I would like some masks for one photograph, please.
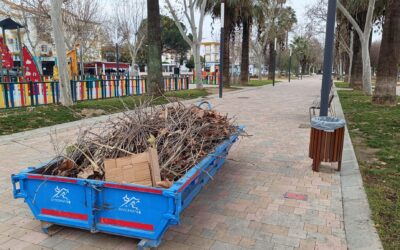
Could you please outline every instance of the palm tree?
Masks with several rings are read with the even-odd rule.
[[[224,66],[222,70],[222,79],[224,86],[230,87],[230,66],[229,68],[230,62],[230,43],[237,20],[240,0],[225,0],[225,6],[224,29],[224,35],[222,43],[224,44],[223,49],[223,56],[222,61]],[[206,12],[210,13],[214,18],[220,18],[221,9],[220,8],[221,4],[221,0],[208,0],[206,7]]]
[[[240,2],[239,12],[240,10],[239,17],[242,28],[242,49],[241,60],[240,81],[241,85],[247,85],[249,77],[249,57],[250,41],[250,37],[253,21],[253,16],[257,16],[260,12],[252,0],[244,0]]]
[[[400,1],[396,0],[388,0],[387,5],[384,24],[383,25],[383,30],[382,41],[380,49],[377,73],[377,78],[376,85],[373,97],[373,104],[381,104],[391,106],[395,106],[397,103],[396,89],[397,83],[398,66],[400,62]]]
[[[161,36],[160,19],[159,0],[147,0],[148,23],[151,25],[147,25],[148,53],[148,75],[147,79],[148,87],[148,93],[152,95],[161,95],[164,90],[163,85],[162,72],[161,49]]]
[[[282,1],[280,6],[275,6],[272,11],[273,15],[271,18],[271,24],[269,40],[269,62],[270,68],[274,63],[274,51],[278,49],[274,47],[275,45],[274,41],[277,37],[278,44],[284,47],[288,47],[287,40],[287,34],[297,22],[296,14],[293,8],[289,7],[283,7],[284,0]],[[272,79],[272,75],[273,71],[269,70],[269,78]]]

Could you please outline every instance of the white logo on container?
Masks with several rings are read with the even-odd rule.
[[[119,208],[120,211],[129,212],[138,214],[142,214],[141,213],[140,209],[137,206],[138,203],[140,203],[140,200],[133,196],[132,197],[128,197],[127,193],[123,198],[122,196],[123,203]]]
[[[71,202],[67,196],[69,194],[69,190],[66,188],[61,188],[61,190],[58,186],[54,189],[55,193],[52,197],[50,201],[63,203],[70,204],[71,204]]]

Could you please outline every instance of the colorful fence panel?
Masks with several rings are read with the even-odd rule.
[[[110,77],[105,77],[89,79],[81,80],[75,80],[71,81],[72,96],[74,101],[78,101],[100,99],[136,95],[141,95],[146,93],[146,79],[137,77],[135,78],[127,78],[123,76],[117,78],[117,76],[112,76]]]
[[[207,74],[207,75],[203,77],[203,84],[215,85],[219,85],[219,73],[214,73],[210,74]]]
[[[146,93],[146,79],[138,77],[130,78],[123,76],[102,76],[98,77],[88,77],[85,79],[77,79],[71,80],[71,94],[74,101],[80,101],[111,98],[126,96],[141,95]],[[4,82],[0,83],[0,108],[9,108],[44,105],[55,103],[59,103],[60,94],[59,91],[59,86],[57,81],[27,82],[19,82],[20,78],[15,82]],[[188,75],[182,75],[178,77],[164,77],[164,90],[168,91],[187,90],[192,82],[192,77]]]
[[[0,108],[11,108],[18,107],[31,106],[46,105],[52,103],[59,103],[59,95],[58,82],[17,82],[15,83],[0,83]]]
[[[178,77],[164,77],[164,90],[167,91],[172,91],[189,89],[189,84],[191,84],[191,80],[192,80],[191,76],[187,75],[188,76]]]

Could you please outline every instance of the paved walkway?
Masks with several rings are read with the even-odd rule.
[[[185,211],[182,217],[182,224],[169,230],[165,236],[160,249],[341,249],[347,248],[344,226],[340,176],[330,165],[322,165],[320,174],[311,171],[311,161],[308,157],[309,129],[308,105],[319,95],[320,79],[314,78],[290,83],[278,83],[276,87],[269,86],[228,93],[222,100],[216,99],[210,100],[219,111],[236,116],[239,124],[245,125],[251,137],[243,138],[233,147],[228,159],[215,178],[199,195]],[[54,150],[46,128],[35,132],[9,137],[0,137],[0,249],[132,249],[138,240],[102,234],[91,234],[85,231],[66,228],[57,234],[51,237],[41,233],[39,222],[33,219],[30,211],[21,199],[13,200],[9,176],[29,166],[38,164],[52,157]],[[59,141],[73,141],[78,129],[74,126],[63,125],[61,130],[57,130],[56,136]],[[307,196],[306,201],[284,198],[286,191]]]

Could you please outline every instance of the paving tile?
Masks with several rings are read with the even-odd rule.
[[[307,249],[320,248],[332,246],[340,248],[347,247],[343,223],[342,192],[347,192],[344,198],[355,203],[360,190],[348,184],[343,191],[340,186],[341,176],[328,164],[322,165],[325,172],[315,173],[311,170],[311,161],[308,157],[309,129],[299,128],[299,124],[307,124],[309,120],[307,109],[310,104],[320,93],[320,79],[306,78],[307,80],[285,83],[226,94],[223,99],[212,98],[211,102],[221,112],[236,116],[237,123],[246,125],[248,133],[253,136],[243,138],[233,146],[226,162],[208,185],[201,192],[181,216],[181,224],[170,228],[164,237],[160,249]],[[40,233],[40,227],[23,201],[13,199],[9,180],[9,176],[29,166],[36,165],[54,155],[48,131],[44,129],[9,140],[0,140],[0,165],[4,167],[0,171],[0,195],[5,198],[0,206],[0,248],[15,246],[21,249],[28,247],[38,247],[60,249],[133,249],[138,241],[133,239],[102,234],[92,234],[83,230],[65,228],[52,238]],[[77,123],[60,125],[58,136],[69,142],[73,141],[77,133]],[[283,198],[286,192],[308,195],[307,202]],[[347,174],[347,180],[359,181],[352,171],[347,170],[344,161],[342,174]],[[9,157],[15,152],[24,152],[18,157]],[[350,163],[356,159],[351,155],[345,159]],[[237,98],[244,95],[249,99]]]
[[[219,241],[215,241],[213,245],[212,245],[210,249],[213,250],[240,250],[244,249],[244,248],[237,245],[231,244],[224,242]]]

